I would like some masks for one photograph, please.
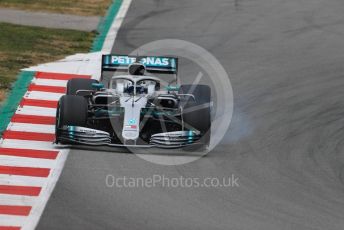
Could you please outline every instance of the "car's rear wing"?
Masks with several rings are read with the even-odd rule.
[[[125,55],[109,54],[102,56],[102,71],[114,71],[121,70],[125,71],[128,70],[129,65],[135,62],[139,62],[146,66],[146,71],[154,73],[158,73],[175,74],[177,75],[178,69],[178,58],[174,57],[152,56],[131,56]]]

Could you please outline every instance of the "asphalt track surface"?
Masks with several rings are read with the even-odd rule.
[[[61,177],[42,217],[38,229],[231,229],[291,229],[344,229],[344,153],[344,102],[343,98],[344,78],[344,3],[339,0],[284,0],[231,1],[223,0],[209,1],[183,0],[170,1],[138,0],[133,2],[119,34],[114,48],[115,52],[128,53],[147,42],[167,38],[177,38],[196,43],[211,52],[231,74],[231,81],[234,93],[234,113],[230,128],[220,145],[207,156],[188,164],[180,166],[161,166],[143,160],[133,154],[120,154],[103,152],[72,150]],[[154,174],[163,174],[169,177],[226,177],[233,174],[239,178],[239,187],[227,188],[106,188],[105,179],[108,174],[131,177],[150,177]]]

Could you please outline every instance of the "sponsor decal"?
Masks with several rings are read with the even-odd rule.
[[[163,67],[167,67],[170,66],[170,60],[169,58],[157,57],[145,57],[140,60],[140,64],[141,63],[147,66]],[[135,62],[136,60],[136,58],[135,57],[123,56],[112,56],[111,59],[111,64],[118,65],[129,65]]]
[[[127,129],[137,129],[136,120],[135,119],[131,119],[127,122],[129,123],[124,127]]]

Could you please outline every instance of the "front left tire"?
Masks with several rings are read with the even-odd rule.
[[[63,126],[79,126],[84,127],[87,125],[87,121],[88,107],[87,101],[84,97],[80,96],[72,95],[63,95],[58,102],[58,104],[56,114],[56,122],[55,127],[56,141],[58,144],[61,131],[60,131]]]

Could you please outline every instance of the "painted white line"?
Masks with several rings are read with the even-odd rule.
[[[93,52],[95,53],[80,54],[72,55],[65,58],[56,62],[49,63],[43,64],[25,69],[27,71],[52,72],[57,73],[71,74],[88,75],[90,76],[100,75],[101,70],[100,72],[99,68],[101,64],[101,52]]]
[[[33,81],[34,84],[39,85],[53,86],[57,86],[66,87],[67,83],[67,80],[57,80],[47,79],[43,79],[39,78],[39,79],[34,78]]]
[[[124,0],[113,22],[107,35],[104,43],[102,48],[102,52],[105,53],[110,53],[112,49],[119,30],[129,8],[132,1],[133,0]]]
[[[4,155],[0,155],[0,165],[5,166],[27,167],[42,168],[47,168],[51,169],[51,168],[55,167],[56,163],[55,160],[45,159],[35,158],[31,158],[12,156]]]
[[[47,150],[56,150],[52,142],[34,141],[21,140],[13,139],[3,139],[2,142],[1,147],[8,148],[19,148],[28,149]]]
[[[30,91],[25,94],[24,98],[31,99],[47,100],[58,101],[60,97],[64,95],[65,94],[55,93],[46,92],[34,91]]]
[[[0,215],[0,226],[22,226],[27,221],[27,217],[23,216],[18,216],[4,215]]]
[[[22,176],[12,175],[0,174],[0,184],[3,185],[8,185],[27,186],[36,186],[41,187],[45,185],[47,181],[47,178],[36,177]]]
[[[26,142],[22,145],[26,144],[26,146],[21,146],[20,143],[11,139],[7,139],[7,140],[5,143],[3,139],[0,139],[0,143],[1,143],[0,147],[6,148],[21,149],[40,150],[52,151],[56,151],[59,152],[59,149],[52,144],[53,143],[47,142],[49,145],[48,149],[47,147],[38,146],[37,144],[41,144],[41,142],[37,143],[36,141],[29,141],[23,140],[21,141]],[[11,146],[15,146],[13,147],[9,147]],[[14,145],[18,145],[19,146],[16,146]],[[11,142],[14,141],[13,143]]]
[[[33,206],[35,203],[37,199],[37,197],[30,196],[14,195],[0,194],[0,204],[3,205],[10,205],[27,206]]]
[[[20,131],[44,133],[51,133],[51,134],[55,133],[55,126],[53,125],[32,124],[22,123],[13,123],[11,122],[8,127],[7,129],[13,131]]]
[[[43,116],[50,116],[55,117],[56,115],[56,109],[54,108],[48,108],[32,106],[22,106],[24,107],[19,107],[17,111],[16,110],[16,114],[30,115]]]

